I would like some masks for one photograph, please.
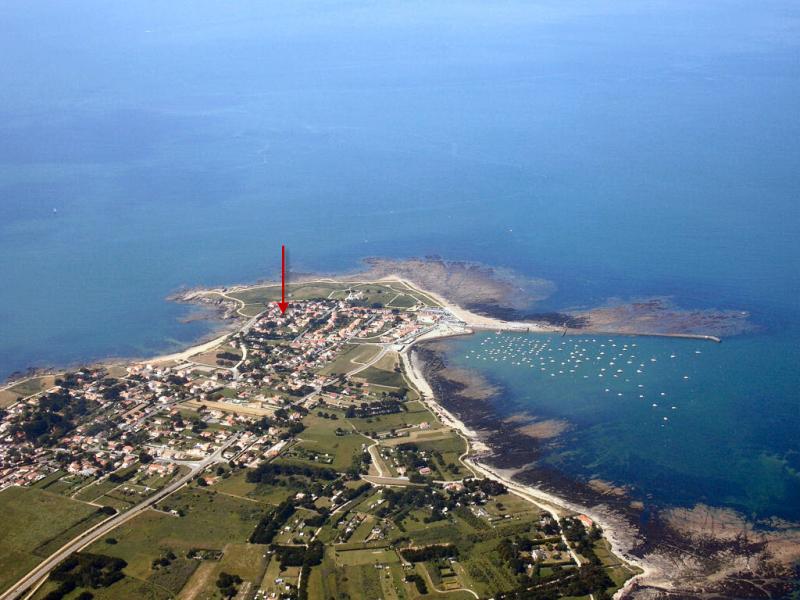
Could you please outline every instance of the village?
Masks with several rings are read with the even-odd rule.
[[[45,388],[3,408],[0,432],[0,501],[26,498],[31,507],[50,506],[60,523],[42,523],[34,543],[6,549],[29,554],[31,568],[43,557],[98,556],[127,564],[110,582],[90,588],[95,597],[137,597],[144,590],[169,590],[163,597],[242,598],[364,597],[351,588],[359,580],[371,597],[414,598],[441,590],[481,597],[515,592],[518,587],[613,590],[631,574],[608,550],[598,528],[584,515],[576,516],[577,528],[509,492],[502,484],[479,477],[460,459],[470,450],[466,440],[432,413],[404,371],[401,355],[418,337],[463,334],[466,326],[446,310],[411,294],[399,307],[400,292],[373,288],[299,298],[285,314],[266,298],[224,296],[248,321],[213,348],[189,355],[122,364],[87,367],[51,376]],[[6,573],[4,599],[33,586],[35,599],[69,597],[65,581],[85,581],[79,567],[65,575],[41,569]]]

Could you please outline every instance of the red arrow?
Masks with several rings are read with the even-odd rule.
[[[277,303],[283,315],[288,307],[289,303],[285,301],[285,247],[286,246],[282,245],[281,253],[282,271],[281,278],[282,276],[281,287],[281,301]]]

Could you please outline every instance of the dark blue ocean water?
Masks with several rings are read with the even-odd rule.
[[[178,322],[187,309],[163,301],[178,286],[230,283],[276,274],[279,244],[286,243],[295,270],[351,270],[362,256],[440,255],[456,259],[473,259],[553,280],[559,288],[546,307],[588,306],[614,296],[671,295],[684,306],[747,308],[764,328],[757,336],[721,347],[704,356],[707,370],[741,383],[734,402],[727,387],[715,389],[714,411],[697,416],[697,428],[724,416],[747,420],[752,433],[731,438],[753,457],[764,451],[788,462],[798,424],[796,310],[800,284],[800,52],[800,13],[795,2],[441,2],[130,2],[113,4],[83,0],[66,3],[5,0],[0,12],[0,377],[28,366],[71,363],[111,355],[144,355],[173,349],[208,332],[209,324]],[[692,438],[691,451],[701,455],[720,440],[718,435]],[[592,411],[580,418],[591,428]],[[783,479],[798,476],[786,466]],[[638,477],[636,468],[618,476]]]

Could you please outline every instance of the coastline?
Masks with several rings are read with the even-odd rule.
[[[473,423],[473,411],[462,412],[457,407],[458,415],[444,407],[440,397],[441,381],[435,377],[429,381],[426,357],[419,357],[424,369],[415,363],[414,355],[423,352],[423,343],[457,335],[472,335],[478,330],[486,330],[559,335],[597,335],[670,337],[719,341],[715,336],[689,333],[641,333],[584,329],[571,329],[546,323],[511,321],[480,314],[460,306],[437,292],[428,290],[405,277],[385,274],[381,277],[358,276],[322,277],[310,275],[295,279],[294,284],[321,282],[351,285],[376,283],[402,285],[415,295],[426,297],[427,306],[438,304],[452,317],[449,326],[434,329],[405,343],[399,352],[409,382],[418,389],[423,401],[440,421],[455,431],[465,440],[468,450],[460,458],[467,468],[480,475],[501,481],[513,493],[558,517],[573,513],[584,514],[600,525],[614,555],[639,573],[628,579],[614,598],[629,597],[643,590],[673,593],[684,590],[686,581],[681,570],[685,568],[701,589],[705,580],[719,582],[725,575],[716,570],[705,571],[703,565],[686,566],[683,562],[696,541],[703,542],[700,530],[686,533],[672,527],[669,539],[664,538],[662,530],[642,529],[631,522],[629,512],[616,510],[621,507],[612,497],[586,493],[582,486],[573,481],[559,480],[558,475],[544,470],[527,473],[525,469],[505,468],[526,464],[519,461],[520,457],[536,455],[529,441],[522,452],[518,452],[519,438],[505,437],[514,431],[498,421],[496,429],[477,430],[466,423]],[[244,330],[259,317],[252,312],[255,302],[247,303],[228,294],[261,287],[279,287],[277,282],[262,281],[255,284],[216,288],[187,290],[168,298],[173,301],[213,305],[220,325],[201,340],[179,351],[145,358],[115,358],[93,361],[87,366],[118,366],[135,363],[164,363],[187,360],[221,344],[234,333]],[[708,551],[718,557],[731,548],[709,542]],[[535,475],[523,482],[522,473]],[[484,460],[493,454],[492,465]],[[661,528],[670,528],[668,523],[660,523]],[[551,491],[545,491],[541,485],[547,485]]]
[[[553,325],[524,321],[510,321],[480,314],[462,307],[434,291],[425,289],[409,279],[398,274],[373,278],[356,274],[340,276],[318,276],[310,275],[297,278],[296,283],[311,283],[318,282],[360,284],[367,283],[397,283],[431,298],[472,330],[482,330],[565,335],[616,335],[634,337],[667,337],[705,340],[720,343],[721,339],[717,336],[687,333],[616,332],[599,329],[571,329]],[[212,288],[196,288],[170,295],[167,300],[174,302],[202,303],[201,298],[211,295],[221,296],[226,301],[238,304],[235,309],[217,317],[221,323],[234,319],[232,323],[220,327],[225,333],[212,332],[213,338],[209,339],[205,336],[184,349],[166,354],[149,357],[114,358],[96,361],[95,364],[111,364],[121,362],[166,362],[184,360],[207,351],[221,343],[229,336],[240,329],[242,321],[251,318],[239,312],[245,305],[239,300],[230,296],[228,293],[262,287],[274,287],[280,285],[278,281],[261,280],[250,284],[245,283]]]
[[[558,519],[569,514],[585,514],[601,527],[613,553],[619,558],[641,572],[628,579],[625,583],[613,596],[617,599],[624,598],[640,581],[657,576],[659,569],[644,558],[632,556],[630,544],[625,543],[624,536],[620,531],[620,525],[613,523],[604,515],[559,496],[513,479],[513,470],[499,469],[481,461],[479,456],[489,454],[493,450],[480,437],[479,433],[467,425],[439,402],[430,384],[423,374],[412,353],[414,346],[417,342],[449,337],[451,336],[429,336],[424,340],[416,340],[407,346],[400,352],[405,374],[417,390],[423,402],[442,423],[458,432],[467,444],[467,452],[460,458],[471,470],[484,476],[501,482],[512,492],[551,514],[554,518]]]
[[[459,418],[437,401],[434,391],[414,361],[412,351],[417,343],[461,335],[471,335],[476,330],[491,330],[523,333],[562,334],[601,334],[599,331],[566,330],[562,327],[519,321],[508,321],[476,313],[462,307],[433,291],[424,289],[412,281],[398,275],[373,279],[325,277],[308,277],[297,283],[306,283],[319,281],[349,283],[397,283],[431,298],[457,319],[465,324],[465,331],[461,334],[431,331],[407,344],[399,353],[407,376],[419,393],[423,402],[442,423],[458,432],[467,444],[467,453],[460,458],[474,473],[500,481],[512,492],[546,511],[558,519],[569,514],[586,514],[601,527],[613,553],[620,559],[641,572],[626,581],[624,586],[615,594],[615,598],[623,598],[639,581],[655,576],[658,570],[646,560],[632,555],[630,544],[626,544],[619,525],[611,522],[605,516],[565,498],[513,479],[513,472],[491,466],[480,460],[480,456],[488,454],[493,450],[480,437],[479,433],[469,427]],[[209,341],[191,346],[182,351],[150,358],[146,362],[160,363],[187,359],[217,346],[234,332],[247,326],[241,323],[245,318],[239,311],[244,305],[241,301],[228,295],[228,292],[277,285],[277,282],[263,281],[256,284],[197,290],[193,290],[180,298],[181,301],[196,302],[203,296],[215,294],[238,304],[236,311],[237,327]],[[676,334],[674,337],[708,337]]]

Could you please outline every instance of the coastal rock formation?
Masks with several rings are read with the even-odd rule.
[[[477,379],[479,390],[470,391],[470,382],[449,366],[436,343],[423,343],[414,350],[438,402],[478,433],[491,450],[480,457],[481,461],[531,487],[564,500],[563,505],[592,515],[604,523],[605,532],[623,552],[623,556],[646,566],[647,572],[635,580],[616,597],[636,599],[782,598],[797,590],[800,576],[796,566],[800,560],[800,524],[772,520],[753,522],[732,510],[701,505],[692,508],[660,507],[633,497],[628,489],[600,480],[578,481],[541,463],[542,452],[569,426],[565,423],[540,420],[526,413],[502,418],[493,408],[492,397],[487,397],[485,383]],[[502,396],[503,390],[498,388],[494,399]]]
[[[682,309],[673,305],[669,298],[658,297],[628,302],[613,300],[604,306],[577,312],[573,314],[584,321],[584,330],[608,333],[633,334],[686,335],[730,336],[752,331],[755,327],[749,320],[749,313],[744,311],[705,309]]]
[[[520,309],[526,308],[534,302],[549,297],[555,290],[555,284],[545,279],[524,277],[508,270],[495,268],[471,262],[445,260],[439,257],[402,259],[374,258],[365,259],[368,270],[362,274],[366,278],[373,279],[396,277],[411,281],[423,289],[445,296],[449,300],[465,308],[471,305],[498,305]]]

